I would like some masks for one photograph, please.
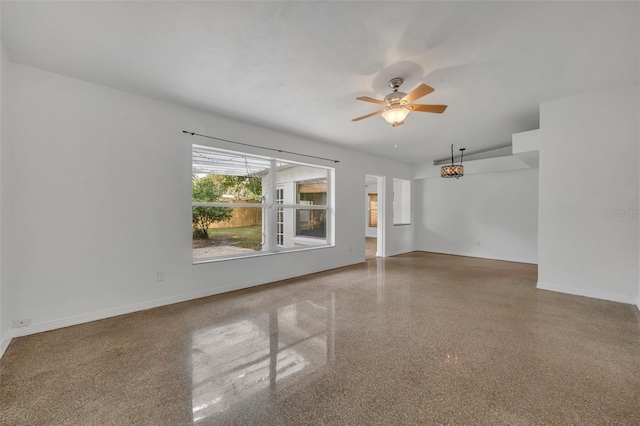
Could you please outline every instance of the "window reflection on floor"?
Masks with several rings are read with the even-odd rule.
[[[334,357],[335,302],[334,293],[329,293],[324,297],[289,305],[268,313],[235,322],[198,331],[192,335],[192,377],[193,383],[192,398],[194,422],[216,415],[245,400],[260,391],[281,391],[299,378],[316,372]]]

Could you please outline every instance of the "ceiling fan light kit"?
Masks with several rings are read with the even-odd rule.
[[[464,167],[462,164],[463,159],[463,155],[465,148],[460,148],[461,154],[461,160],[459,165],[454,164],[453,151],[453,143],[451,146],[451,165],[441,166],[441,178],[454,178],[458,179],[460,177],[464,176]]]
[[[352,121],[358,121],[376,115],[381,114],[384,119],[394,127],[404,124],[404,120],[411,111],[438,113],[442,113],[448,107],[445,105],[430,105],[412,104],[410,103],[434,91],[434,89],[426,84],[422,84],[408,94],[398,91],[399,87],[405,81],[401,78],[397,77],[390,80],[389,85],[394,91],[387,95],[384,100],[380,100],[368,97],[359,97],[356,99],[385,106],[385,108],[370,114],[353,119]]]
[[[381,114],[384,119],[394,127],[403,124],[406,117],[410,111],[406,106],[399,106],[397,107],[393,107],[386,110]]]

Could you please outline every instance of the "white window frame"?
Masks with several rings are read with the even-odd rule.
[[[334,230],[333,226],[334,206],[333,187],[335,168],[309,163],[305,163],[271,157],[267,157],[245,152],[225,150],[202,145],[192,144],[192,152],[195,147],[221,153],[232,154],[259,159],[270,160],[268,193],[263,192],[262,203],[195,202],[191,201],[192,207],[221,207],[244,208],[261,208],[263,212],[263,248],[262,252],[236,254],[232,255],[198,259],[192,259],[193,265],[232,259],[245,258],[330,247],[334,246],[333,240]],[[327,205],[319,205],[283,204],[277,197],[278,184],[276,182],[277,162],[281,162],[291,165],[297,165],[326,170],[327,180]],[[277,228],[277,209],[307,210],[311,209],[326,210],[326,239],[310,238],[308,242],[306,237],[295,241],[306,245],[302,247],[286,247],[278,246]]]
[[[284,196],[284,188],[281,184],[276,187],[276,206],[277,204],[276,213],[276,244],[279,248],[284,246],[284,209],[280,206],[283,204]]]

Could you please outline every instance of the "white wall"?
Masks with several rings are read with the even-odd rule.
[[[378,250],[377,255],[384,257],[393,256],[407,252],[406,247],[411,247],[411,251],[415,250],[415,239],[416,227],[414,223],[414,212],[411,213],[411,225],[394,226],[393,221],[393,206],[392,202],[393,192],[393,178],[410,179],[405,176],[387,174],[387,176],[384,180],[384,189],[378,191],[378,226],[384,225],[383,232],[383,253],[380,255],[380,243],[378,240]],[[371,170],[366,174],[375,174]],[[410,174],[410,167],[405,170]]]
[[[0,358],[9,344],[9,321],[7,305],[6,289],[4,285],[2,265],[2,228],[0,225]],[[4,45],[0,39],[0,164],[2,163],[3,139],[3,135],[5,131],[4,121],[5,119],[2,107],[4,100],[4,91],[3,91],[5,76],[5,68],[7,61]],[[0,172],[0,224],[2,221],[2,192],[3,183]]]
[[[639,233],[639,174],[638,167],[640,130],[639,107],[640,99],[638,86],[565,98],[541,105],[540,122],[541,139],[540,162],[539,239],[539,288],[547,289],[634,304],[638,297]]]
[[[414,180],[414,184],[417,188],[416,206],[418,215],[416,245],[416,250],[531,263],[537,263],[538,169],[532,169],[506,172],[466,175],[459,179],[447,179],[439,178]]]
[[[33,326],[11,332],[25,334],[187,299],[364,261],[362,198],[352,196],[361,192],[366,172],[393,178],[411,178],[407,165],[156,101],[21,65],[10,64],[5,106],[11,113],[9,138],[2,140],[2,242],[7,250],[3,250],[3,285],[11,287],[10,318],[32,318]],[[336,247],[192,266],[190,209],[191,143],[238,149],[233,145],[185,135],[182,130],[340,160],[335,166]],[[413,251],[413,235],[391,229],[386,236],[388,254]],[[282,154],[283,159],[310,162],[303,158]],[[165,273],[164,282],[156,282],[156,271]],[[270,154],[262,150],[251,149],[254,154]]]
[[[402,179],[394,179],[393,184],[393,218],[394,224],[398,224],[403,225],[410,224],[411,220],[411,181]]]

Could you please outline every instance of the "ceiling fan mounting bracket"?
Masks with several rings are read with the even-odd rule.
[[[404,81],[403,78],[397,77],[390,80],[388,85],[395,91],[397,91]]]

